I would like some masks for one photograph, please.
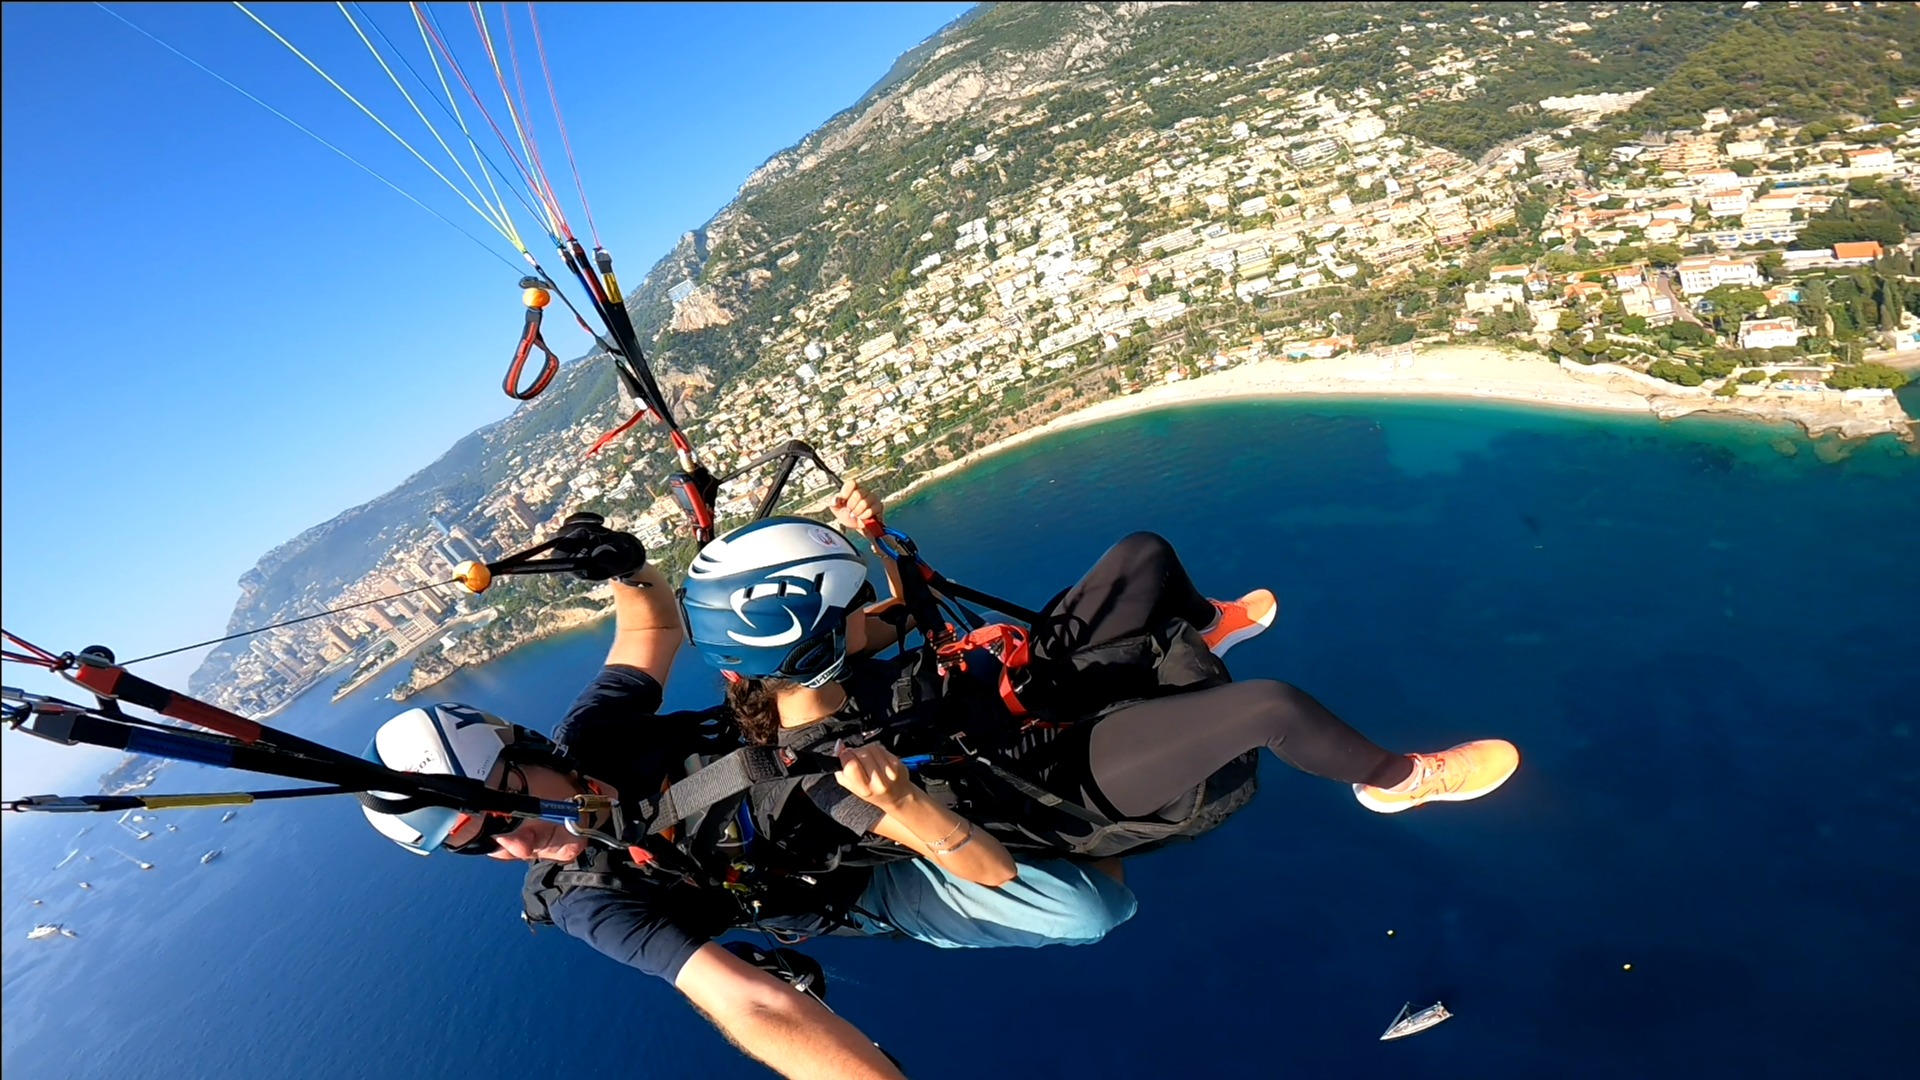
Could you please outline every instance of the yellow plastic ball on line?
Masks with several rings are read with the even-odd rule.
[[[526,307],[537,309],[544,309],[551,302],[551,297],[547,290],[537,287],[529,287],[523,291],[523,301]]]

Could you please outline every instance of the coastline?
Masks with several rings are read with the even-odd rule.
[[[1439,398],[1461,401],[1502,401],[1541,407],[1645,415],[1665,420],[1693,414],[1721,415],[1740,420],[1797,423],[1811,438],[1830,433],[1849,439],[1891,434],[1914,444],[1916,427],[1893,396],[1849,399],[1834,391],[1747,393],[1725,399],[1702,387],[1682,387],[1615,364],[1582,365],[1491,345],[1449,344],[1420,351],[1407,347],[1300,361],[1263,360],[1099,402],[999,440],[924,472],[886,497],[895,505],[931,484],[1000,453],[1059,432],[1153,410],[1214,401],[1276,399],[1312,395],[1338,395],[1384,399]],[[612,610],[591,612],[572,607],[548,614],[507,648],[456,664],[423,680],[419,668],[409,689],[394,696],[397,702],[470,665],[485,663],[517,648],[609,617]],[[829,495],[800,507],[803,514],[823,511]]]
[[[1384,353],[1355,353],[1314,361],[1263,360],[1096,403],[975,450],[914,478],[889,497],[896,501],[983,459],[1060,431],[1163,408],[1202,402],[1292,397],[1300,395],[1340,395],[1381,398],[1422,397],[1503,401],[1587,411],[1636,413],[1666,419],[1698,413],[1722,414],[1749,420],[1797,423],[1811,437],[1835,432],[1845,439],[1887,434],[1912,440],[1911,420],[1890,397],[1882,407],[1842,404],[1839,392],[1754,394],[1720,399],[1702,387],[1681,387],[1615,364],[1581,365],[1496,346],[1451,344],[1420,351],[1403,348]]]

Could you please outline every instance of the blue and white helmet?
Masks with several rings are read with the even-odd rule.
[[[402,772],[470,777],[485,781],[515,735],[515,728],[500,718],[465,705],[443,702],[427,708],[412,708],[385,722],[376,732],[363,757]],[[379,833],[421,856],[431,854],[466,815],[460,811],[440,806],[428,806],[398,814],[384,813],[364,804],[362,810]],[[380,799],[398,799],[402,796],[381,792],[368,793]]]
[[[839,674],[846,657],[845,625],[867,582],[865,559],[843,534],[814,520],[793,517],[771,517],[751,523],[709,543],[695,556],[679,596],[691,643],[713,666],[746,678],[786,678],[810,687],[823,686]]]

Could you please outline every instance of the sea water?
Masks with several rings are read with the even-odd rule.
[[[1267,761],[1257,802],[1211,836],[1128,865],[1141,913],[1099,946],[988,953],[856,939],[808,943],[830,972],[832,1005],[893,1051],[916,1077],[1338,1075],[1361,1071],[1476,1077],[1865,1075],[1902,1061],[1920,947],[1911,912],[1920,893],[1916,657],[1920,657],[1920,460],[1886,439],[1838,459],[1788,429],[1704,420],[1671,423],[1502,407],[1347,402],[1214,404],[1146,414],[1057,435],[991,458],[911,499],[891,516],[951,578],[1028,603],[1042,602],[1127,531],[1152,528],[1174,540],[1203,590],[1227,597],[1264,584],[1281,596],[1281,621],[1229,657],[1235,675],[1295,681],[1385,746],[1422,751],[1495,735],[1520,745],[1521,771],[1493,797],[1387,817],[1364,811],[1346,788]],[[4,1072],[17,1078],[760,1076],[668,989],[551,930],[531,936],[517,918],[519,873],[481,860],[415,857],[376,837],[349,798],[261,804],[222,824],[217,811],[174,811],[137,852],[157,867],[144,873],[106,849],[132,847],[105,816],[9,819],[4,836]],[[428,693],[548,728],[602,659],[612,629],[603,624],[457,675]],[[363,691],[335,705],[303,698],[277,719],[290,730],[355,750],[397,706]],[[1441,1000],[1456,1019],[1402,1043],[1375,1041],[1403,1004]],[[252,778],[179,764],[162,775],[161,790],[231,789]],[[717,680],[684,655],[669,700],[686,707],[718,696]],[[26,942],[31,924],[64,921],[82,937]],[[75,845],[97,858],[51,869]]]

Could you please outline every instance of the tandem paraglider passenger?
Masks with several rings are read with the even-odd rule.
[[[790,787],[791,801],[750,800],[743,791],[624,847],[607,847],[554,822],[385,805],[377,794],[365,799],[368,820],[384,835],[418,854],[441,850],[530,863],[522,900],[530,923],[555,925],[613,958],[670,982],[743,1051],[790,1077],[898,1077],[886,1054],[825,1007],[821,974],[792,950],[713,941],[731,929],[759,930],[777,945],[825,934],[905,936],[948,947],[1031,947],[1095,942],[1135,912],[1135,898],[1117,879],[1118,869],[1058,858],[1014,858],[996,838],[925,794],[884,746],[843,747]],[[367,756],[401,771],[481,777],[501,790],[563,801],[586,791],[630,803],[686,777],[686,759],[711,760],[743,745],[722,710],[661,714],[662,687],[683,636],[671,586],[633,537],[575,520],[569,553],[594,565],[581,576],[615,580],[616,632],[606,663],[549,739],[470,707],[447,703],[404,713],[379,728]],[[870,834],[890,847],[884,858],[841,858],[838,835]]]
[[[874,544],[891,582],[907,594],[901,602],[862,608],[867,563],[845,535],[803,518],[767,518],[735,530],[700,550],[687,576],[682,603],[693,646],[727,676],[731,711],[749,740],[797,752],[832,744],[882,745],[923,765],[919,774],[1010,843],[1087,856],[1127,855],[1172,838],[1200,835],[1252,798],[1255,767],[1262,747],[1298,771],[1348,784],[1360,805],[1379,813],[1398,813],[1427,803],[1476,799],[1496,790],[1518,769],[1518,752],[1510,742],[1487,738],[1433,753],[1396,754],[1376,745],[1302,689],[1270,679],[1233,682],[1220,657],[1271,625],[1279,605],[1264,588],[1232,601],[1211,600],[1197,590],[1169,542],[1145,531],[1122,538],[1076,583],[1046,604],[1028,629],[1005,624],[976,627],[963,638],[949,630],[923,588],[926,571],[899,572],[885,542]],[[881,504],[850,482],[832,504],[841,526],[882,537]],[[916,626],[931,626],[944,641],[882,659],[876,655]]]

